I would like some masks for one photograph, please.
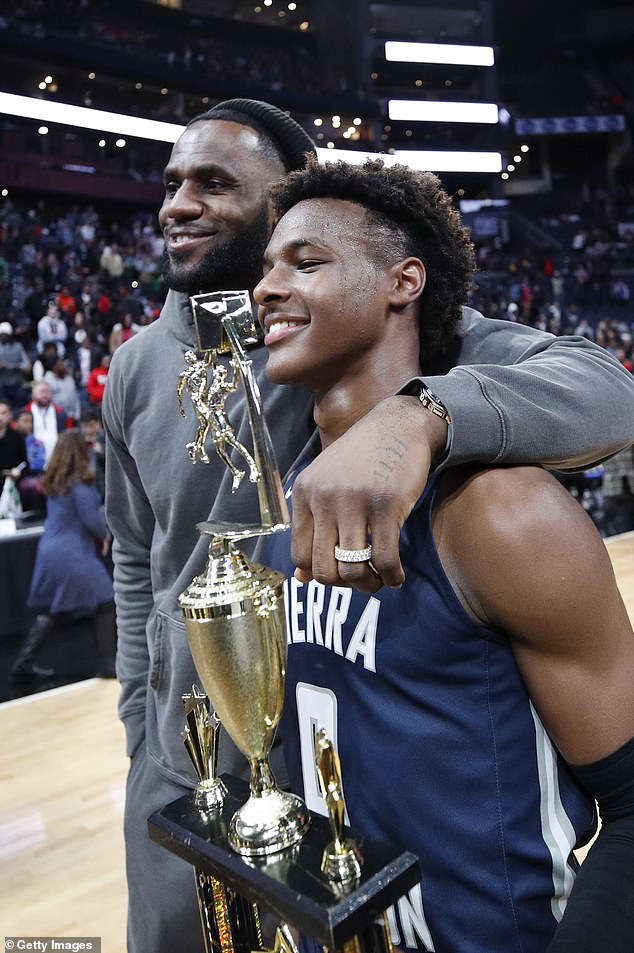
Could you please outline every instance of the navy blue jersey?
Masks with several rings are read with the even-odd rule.
[[[270,539],[265,561],[286,574],[285,592],[289,660],[281,730],[291,787],[305,797],[309,809],[325,814],[313,763],[313,737],[322,726],[339,751],[349,820],[353,828],[413,851],[421,858],[422,882],[388,912],[394,944],[445,953],[543,953],[563,913],[574,878],[573,848],[595,827],[594,803],[576,783],[540,722],[519,672],[507,636],[476,623],[463,609],[442,567],[434,544],[430,520],[435,488],[430,485],[402,530],[401,555],[407,579],[400,590],[383,589],[372,597],[347,588],[295,581],[286,533]]]

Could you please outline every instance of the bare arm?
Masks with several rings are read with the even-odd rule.
[[[507,632],[528,691],[546,729],[582,785],[606,808],[601,832],[585,861],[549,950],[594,953],[609,936],[611,952],[618,953],[629,951],[634,921],[631,899],[634,882],[634,752],[634,635],[619,593],[605,546],[581,507],[547,474],[526,467],[510,470],[486,471],[472,478],[468,485],[445,500],[435,517],[434,530],[442,561],[463,604],[472,615]],[[613,761],[622,762],[615,779]]]

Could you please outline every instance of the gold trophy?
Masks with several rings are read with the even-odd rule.
[[[191,298],[198,337],[199,351],[185,354],[188,366],[178,379],[178,395],[181,413],[185,413],[182,400],[185,389],[189,395],[198,420],[197,434],[187,448],[193,462],[208,460],[206,445],[208,439],[233,476],[232,491],[236,492],[246,472],[230,456],[232,450],[241,457],[258,492],[260,523],[251,524],[200,522],[199,531],[210,538],[208,563],[204,572],[195,578],[178,600],[184,615],[193,660],[206,692],[225,729],[251,765],[250,798],[233,814],[228,833],[229,844],[239,853],[248,857],[262,857],[299,843],[310,825],[310,817],[300,797],[278,790],[267,759],[282,711],[287,652],[282,593],[283,574],[251,562],[235,545],[241,540],[287,530],[291,524],[268,430],[264,420],[258,386],[244,344],[256,339],[248,291],[203,294]],[[238,441],[225,410],[225,399],[238,388],[239,381],[243,387],[253,441],[253,453]],[[230,354],[227,367],[219,355]]]
[[[288,924],[320,943],[327,953],[393,953],[385,910],[420,880],[419,861],[413,854],[358,834],[356,843],[344,827],[345,807],[338,754],[322,730],[315,736],[315,766],[329,819],[315,813],[312,819],[300,798],[278,790],[267,760],[282,709],[287,651],[283,617],[282,574],[251,562],[236,546],[240,540],[288,530],[289,517],[256,382],[243,345],[255,336],[248,292],[230,292],[192,297],[199,349],[186,355],[187,366],[178,381],[178,396],[182,414],[184,392],[188,393],[197,418],[197,432],[186,448],[193,463],[208,459],[208,441],[229,469],[234,493],[246,475],[257,488],[261,520],[258,524],[200,523],[198,529],[210,538],[207,566],[180,597],[193,659],[209,699],[223,725],[250,763],[249,798],[245,782],[226,774],[220,783],[215,778],[215,739],[218,726],[197,689],[183,698],[188,725],[183,737],[199,779],[196,790],[153,814],[148,823],[151,838],[194,866],[206,953],[297,953]],[[252,452],[238,441],[225,410],[225,399],[237,389],[239,381],[243,384],[253,443]],[[260,909],[277,923],[273,942],[261,936]]]

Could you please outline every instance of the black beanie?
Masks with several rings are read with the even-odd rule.
[[[277,147],[287,166],[289,171],[305,168],[305,153],[316,156],[315,144],[301,126],[288,115],[276,107],[266,102],[240,98],[222,102],[209,109],[207,113],[197,118],[211,117],[214,113],[226,111],[243,115],[250,120],[254,128],[259,129],[265,133]]]

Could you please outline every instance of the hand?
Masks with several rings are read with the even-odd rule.
[[[107,532],[106,536],[101,540],[101,554],[104,558],[106,556],[109,550],[112,539],[112,536],[110,532]]]
[[[395,396],[383,400],[343,435],[324,450],[298,477],[293,490],[293,522],[291,556],[296,569],[295,576],[304,583],[313,578],[324,584],[350,586],[364,592],[375,592],[383,585],[399,587],[405,579],[399,555],[399,537],[402,526],[425,487],[433,460],[446,444],[447,423],[432,414],[413,397]],[[371,562],[348,564],[336,561],[334,555],[335,544],[352,550],[367,547],[369,538],[372,544]]]

